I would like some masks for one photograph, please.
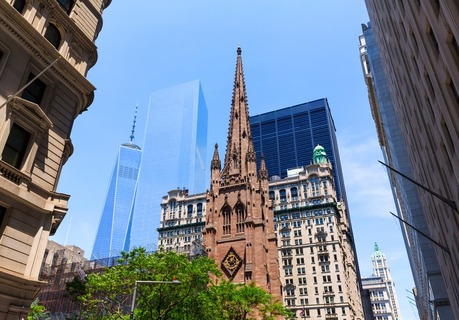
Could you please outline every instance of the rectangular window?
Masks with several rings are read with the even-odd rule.
[[[18,169],[21,167],[26,151],[30,138],[30,133],[16,124],[14,123],[12,127],[8,138],[6,144],[2,153],[2,160],[5,162]]]
[[[46,84],[42,81],[39,79],[34,80],[30,85],[25,88],[23,92],[21,97],[37,104],[40,104],[44,95],[46,88]],[[35,76],[34,74],[30,73],[28,79],[27,78],[27,83],[31,81]]]
[[[73,6],[74,1],[72,0],[60,0],[58,1],[61,6],[66,12],[68,14],[70,14],[71,10]]]
[[[6,208],[2,206],[0,206],[0,229],[1,227],[6,214]]]

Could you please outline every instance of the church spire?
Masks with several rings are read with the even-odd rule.
[[[264,154],[262,154],[261,158],[259,174],[260,179],[267,180],[268,180],[268,173],[265,162],[264,158]]]
[[[247,173],[245,163],[247,159],[247,154],[252,152],[253,147],[251,139],[251,134],[249,120],[248,104],[247,99],[241,54],[242,51],[239,45],[237,51],[237,59],[230,116],[229,126],[226,150],[224,166],[222,175],[226,176],[235,174],[244,175]],[[250,154],[249,159],[253,156]]]
[[[219,157],[218,148],[218,144],[215,144],[215,147],[213,157],[211,163],[211,169],[213,170],[215,169],[219,171],[221,170],[221,162]]]

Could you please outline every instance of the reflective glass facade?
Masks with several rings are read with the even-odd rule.
[[[278,176],[282,178],[287,177],[287,169],[293,168],[310,164],[314,147],[319,144],[323,146],[334,170],[334,177],[338,199],[342,197],[346,200],[344,183],[335,132],[336,131],[326,98],[297,105],[250,117],[251,128],[253,141],[257,156],[257,162],[259,168],[262,153],[264,156],[269,176]]]
[[[150,98],[143,152],[142,164],[132,223],[130,248],[141,246],[148,248],[157,243],[157,235],[156,230],[159,225],[161,197],[170,190],[186,187],[191,194],[205,191],[205,178],[207,138],[207,108],[199,80],[187,83],[153,93]]]
[[[139,147],[131,143],[127,143],[120,146],[112,176],[110,181],[109,188],[91,255],[91,259],[99,259],[119,256],[120,251],[129,249],[129,233],[133,210],[140,168],[142,152]]]

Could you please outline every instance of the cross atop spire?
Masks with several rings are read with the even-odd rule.
[[[249,119],[248,105],[243,70],[241,51],[240,45],[237,49],[237,59],[235,76],[233,90],[232,101],[228,134],[223,172],[223,176],[226,176],[230,174],[236,174],[244,175],[246,172],[246,168],[245,164],[247,153],[253,153],[253,143],[251,137],[251,133]],[[252,157],[248,157],[250,160]]]

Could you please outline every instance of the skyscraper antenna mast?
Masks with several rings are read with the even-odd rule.
[[[134,140],[135,129],[136,123],[137,114],[138,108],[138,103],[135,108],[135,110],[133,122],[130,138],[130,139],[131,144]]]

